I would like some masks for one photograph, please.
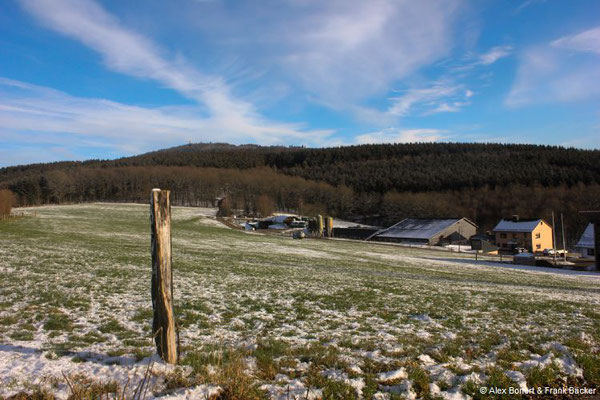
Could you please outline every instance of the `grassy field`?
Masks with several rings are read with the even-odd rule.
[[[152,367],[151,395],[185,399],[217,393],[223,398],[323,398],[328,399],[377,398],[480,398],[480,387],[598,387],[600,383],[600,275],[517,268],[473,260],[471,255],[337,240],[301,240],[235,231],[218,224],[206,209],[173,208],[173,257],[176,312],[180,329],[181,361],[175,369],[156,362]],[[22,391],[46,393],[65,399],[70,393],[62,375],[63,371],[88,392],[112,392],[143,375],[154,351],[151,332],[149,207],[138,205],[95,204],[24,209],[29,216],[0,222],[0,398]]]

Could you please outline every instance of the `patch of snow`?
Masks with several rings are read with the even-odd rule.
[[[455,333],[451,332],[443,332],[442,335],[445,339],[451,340],[455,340],[457,337],[457,335]]]
[[[526,379],[524,375],[520,371],[510,370],[509,371],[505,371],[505,375],[512,380],[518,384],[521,389],[526,390],[528,389],[528,387]]]
[[[443,391],[438,394],[441,397],[445,400],[464,400],[471,399],[471,397],[462,393],[460,387],[456,387],[447,391]]]
[[[463,383],[470,381],[476,384],[480,384],[486,381],[488,377],[484,374],[473,372],[470,374],[459,377],[459,380]]]
[[[404,380],[401,384],[390,386],[382,386],[383,390],[393,394],[399,394],[403,396],[409,400],[414,400],[417,398],[416,394],[412,388],[412,383],[408,380]]]
[[[424,365],[428,365],[427,366],[436,364],[435,360],[430,357],[430,356],[425,354],[421,354],[418,358]]]
[[[299,379],[293,379],[283,386],[270,384],[263,384],[260,388],[268,392],[272,400],[288,400],[292,398],[299,398],[313,400],[322,399],[322,390],[320,389],[307,388]]]
[[[567,374],[579,377],[583,377],[583,372],[582,368],[577,367],[575,360],[569,355],[564,355],[559,358],[554,360],[555,364],[559,366],[559,368]]]
[[[418,338],[426,339],[430,338],[432,336],[431,333],[428,332],[424,330],[420,330],[416,332],[416,336],[420,337]]]
[[[399,368],[401,369],[380,373],[377,377],[378,381],[383,382],[388,382],[393,381],[399,379],[404,379],[408,377],[408,373],[407,375],[405,368]]]
[[[109,365],[99,361],[74,362],[71,357],[61,357],[50,359],[46,357],[47,353],[41,351],[37,349],[10,345],[0,345],[0,397],[4,396],[8,397],[31,385],[48,385],[49,380],[60,383],[51,391],[57,399],[68,399],[70,391],[63,375],[70,376],[81,374],[102,381],[114,380],[124,388],[128,380],[132,392],[135,387],[143,378],[150,362],[152,364],[149,381],[149,393],[154,388],[159,388],[164,380],[164,376],[176,368],[161,361],[156,354],[151,358],[147,358],[138,363],[126,365],[113,364]],[[184,392],[171,399],[181,399],[190,398]],[[196,388],[198,392],[211,389],[207,387]],[[148,399],[155,399],[151,395]]]
[[[391,397],[392,396],[388,393],[382,392],[377,392],[373,395],[373,399],[371,400],[389,400]]]
[[[169,400],[187,400],[204,399],[208,399],[213,397],[219,395],[222,390],[220,387],[213,385],[207,385],[203,384],[191,388],[187,388],[179,390],[171,394],[165,396],[161,396],[160,399]]]
[[[433,322],[433,319],[426,314],[420,314],[418,315],[414,315],[410,317],[412,319],[424,322],[429,323]]]
[[[532,359],[522,362],[515,363],[515,366],[522,368],[529,369],[534,367],[538,367],[543,368],[552,363],[552,353],[549,353],[544,356],[541,356],[536,354],[532,354]]]

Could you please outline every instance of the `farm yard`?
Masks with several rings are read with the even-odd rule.
[[[129,390],[129,396],[146,376],[147,398],[304,399],[487,398],[480,388],[577,387],[600,387],[600,274],[511,266],[473,260],[472,255],[339,240],[293,240],[287,237],[235,231],[216,221],[213,209],[174,207],[172,231],[175,303],[182,357],[175,368],[158,361],[151,333],[152,307],[150,296],[151,266],[148,205],[90,204],[20,209],[25,217],[0,222],[0,398],[26,393],[53,398],[85,398]]]

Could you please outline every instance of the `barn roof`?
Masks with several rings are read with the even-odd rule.
[[[544,220],[540,219],[535,220],[527,220],[521,221],[505,220],[501,220],[492,231],[499,232],[531,232]]]
[[[576,247],[585,248],[594,248],[595,245],[594,240],[594,225],[591,223],[589,223],[585,230],[576,246]]]
[[[440,219],[428,219],[406,218],[396,224],[376,235],[376,236],[381,237],[404,239],[429,239],[454,224],[463,219],[474,226],[475,224],[464,218]]]

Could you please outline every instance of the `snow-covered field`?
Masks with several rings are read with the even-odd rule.
[[[221,398],[452,398],[481,397],[480,386],[524,388],[538,386],[597,387],[600,383],[600,274],[512,266],[473,260],[473,255],[336,240],[302,240],[234,231],[216,222],[212,209],[173,207],[173,257],[176,311],[180,328],[181,361],[175,368],[156,360],[151,334],[149,206],[120,204],[93,204],[22,209],[29,217],[0,222],[0,398],[23,392],[45,391],[63,399],[70,395],[67,379],[79,389],[107,393],[126,388],[130,394],[147,374],[148,398],[207,398],[220,392]]]

